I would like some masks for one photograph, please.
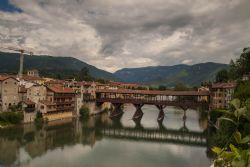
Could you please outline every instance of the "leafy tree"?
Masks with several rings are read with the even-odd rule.
[[[159,85],[158,90],[161,90],[162,91],[167,89],[166,86],[162,85]]]
[[[79,73],[78,75],[77,73],[76,80],[81,81],[92,81],[95,79],[90,75],[89,70],[87,67],[83,67]]]
[[[249,74],[250,70],[250,48],[244,48],[242,53],[239,58],[235,61],[231,60],[230,65],[229,75],[231,79],[239,79],[245,74]]]
[[[224,69],[220,71],[219,71],[216,76],[216,82],[225,82],[229,80],[228,71]]]
[[[239,99],[243,102],[247,101],[246,100],[246,99],[250,98],[250,82],[243,82],[245,83],[240,83],[237,87],[234,94],[234,98],[238,98]]]
[[[240,78],[240,76],[238,72],[237,71],[237,67],[234,61],[232,60],[231,60],[229,65],[230,69],[229,67],[229,71],[228,75],[230,79],[234,80],[238,78]]]
[[[106,84],[108,81],[100,78],[95,80],[98,82],[104,84]]]
[[[215,167],[248,167],[250,164],[250,151],[248,145],[249,147],[250,141],[250,135],[243,137],[240,131],[242,122],[242,120],[245,120],[246,122],[250,122],[250,113],[249,106],[242,106],[242,102],[238,99],[234,99],[231,103],[232,105],[233,111],[223,111],[223,116],[218,120],[224,120],[229,122],[235,127],[231,129],[234,129],[233,133],[230,133],[229,137],[224,147],[222,148],[218,147],[214,147],[212,150],[217,154],[217,158],[214,161],[214,163]],[[234,143],[236,144],[229,143],[232,142],[232,138],[234,138]],[[249,100],[246,101],[250,101],[250,98]]]
[[[181,83],[177,83],[175,86],[174,90],[177,91],[186,91],[190,89],[187,87],[185,87],[187,86]]]
[[[80,114],[81,118],[85,119],[89,117],[90,110],[87,106],[83,105],[80,109]]]
[[[37,129],[41,129],[44,123],[44,120],[43,115],[39,110],[36,114],[35,123]]]

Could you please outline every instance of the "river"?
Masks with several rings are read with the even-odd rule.
[[[144,113],[142,120],[136,123],[131,119],[136,109],[131,105],[124,106],[124,113],[120,120],[113,121],[109,119],[108,113],[104,113],[98,116],[92,117],[88,120],[82,121],[78,119],[72,119],[50,122],[42,127],[37,127],[32,124],[27,124],[0,130],[0,167],[5,166],[52,167],[142,167],[208,167],[212,164],[212,160],[207,156],[207,151],[206,140],[202,137],[196,139],[191,136],[204,136],[207,126],[207,121],[198,111],[192,110],[187,110],[187,119],[183,123],[183,111],[169,107],[164,110],[166,115],[164,121],[159,125],[157,121],[158,110],[153,106],[145,106],[141,109]]]

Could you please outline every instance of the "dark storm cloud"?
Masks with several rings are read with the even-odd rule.
[[[25,0],[10,0],[11,4],[22,10],[22,13],[18,13],[0,12],[1,17],[0,24],[0,39],[2,45],[14,45],[33,48],[35,52],[43,54],[60,55],[62,56],[69,55],[73,56],[101,68],[111,71],[126,67],[136,67],[158,65],[171,65],[181,63],[189,64],[210,61],[226,63],[240,54],[242,48],[250,45],[250,36],[246,35],[250,30],[250,14],[249,10],[250,0],[211,0],[207,1],[193,0],[156,0],[152,1],[138,0],[125,0],[121,1],[113,0],[74,0],[70,1],[64,0],[31,0],[28,2]]]

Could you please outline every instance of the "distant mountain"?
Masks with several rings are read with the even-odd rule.
[[[208,63],[204,63],[192,65],[185,65],[183,64],[171,66],[157,66],[153,67],[133,68],[126,68],[119,70],[114,73],[116,77],[120,79],[125,82],[134,83],[144,84],[157,85],[163,85],[168,86],[170,87],[175,86],[176,83],[182,83],[191,86],[197,86],[201,84],[201,82],[207,81],[211,81],[215,79],[216,74],[219,70],[228,68],[228,66],[229,65],[209,62]]]
[[[117,79],[113,74],[103,70],[99,69],[94,66],[90,65],[75,58],[71,57],[58,57],[50,56],[41,55],[37,56],[25,56],[24,59],[24,71],[28,70],[29,69],[38,69],[42,75],[47,76],[53,77],[54,76],[69,76],[69,78],[73,74],[79,73],[80,70],[84,67],[88,68],[89,71],[92,76],[96,78],[100,78],[110,80],[117,80]],[[12,53],[0,52],[0,73],[17,73],[19,69],[19,54],[17,53]]]

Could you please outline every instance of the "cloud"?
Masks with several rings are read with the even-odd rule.
[[[185,1],[177,0],[158,0],[152,1],[138,0],[134,1],[128,0],[121,1],[113,0],[78,0],[66,1],[56,0],[50,1],[32,0],[28,1],[24,0],[10,0],[10,3],[23,12],[12,12],[0,11],[0,45],[9,46],[15,46],[33,49],[34,53],[39,54],[48,54],[56,56],[72,56],[98,67],[112,72],[121,68],[130,67],[137,67],[159,65],[171,65],[185,62],[192,63],[211,61],[226,63],[235,58],[241,51],[245,47],[250,45],[250,36],[246,35],[250,30],[250,14],[248,8],[250,5],[250,0],[238,0],[232,1],[224,0],[218,1],[214,0],[208,1],[189,0]]]
[[[188,64],[192,63],[192,60],[190,59],[185,59],[187,60],[184,60],[183,59],[182,64]]]

